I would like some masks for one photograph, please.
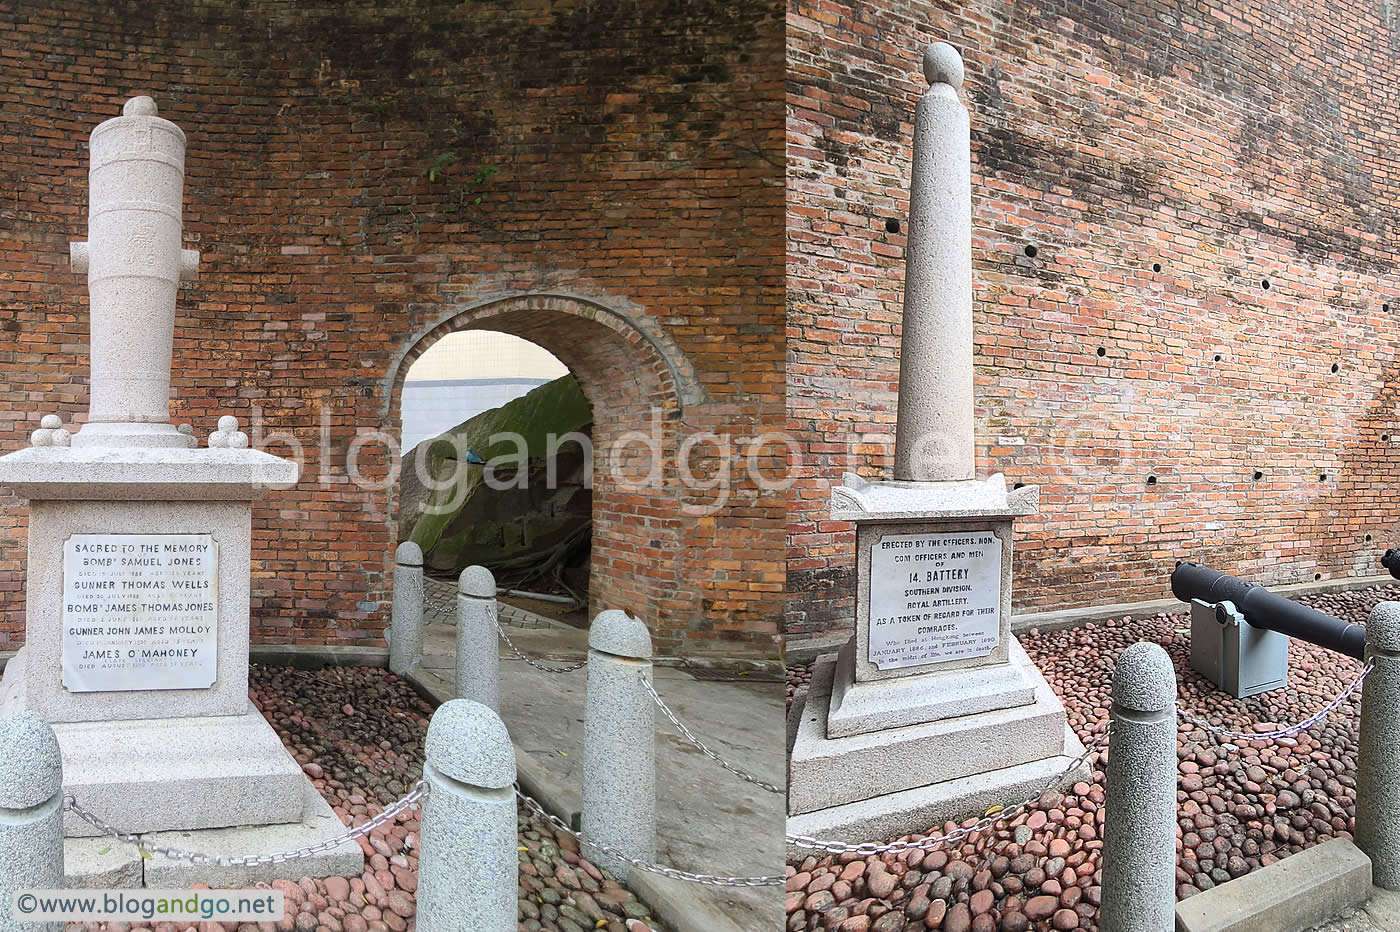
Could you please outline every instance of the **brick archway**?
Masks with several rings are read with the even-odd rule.
[[[477,329],[510,333],[545,348],[568,367],[594,411],[593,541],[590,572],[590,614],[617,607],[637,614],[655,630],[664,617],[695,609],[676,594],[685,590],[680,561],[684,523],[675,466],[679,427],[687,405],[705,401],[704,389],[689,364],[664,331],[648,319],[593,300],[568,295],[527,293],[492,298],[447,312],[408,339],[385,375],[381,420],[384,431],[397,435],[403,386],[412,364],[431,346],[449,333]],[[386,517],[397,540],[398,487],[396,482],[387,490]],[[632,438],[634,433],[655,440],[647,444]]]

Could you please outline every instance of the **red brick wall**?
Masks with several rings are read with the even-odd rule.
[[[200,283],[182,289],[177,324],[174,416],[206,436],[221,414],[263,418],[262,434],[293,434],[308,456],[298,488],[271,494],[255,513],[254,638],[264,642],[382,644],[395,533],[393,490],[358,490],[346,480],[346,461],[360,429],[398,433],[398,390],[408,362],[453,326],[492,326],[540,342],[573,368],[593,404],[602,439],[645,425],[658,407],[668,465],[656,489],[621,490],[613,474],[598,475],[594,608],[622,607],[643,614],[663,653],[773,653],[782,597],[783,495],[749,480],[743,439],[782,428],[781,111],[782,20],[776,5],[685,1],[678,4],[387,4],[261,0],[162,5],[64,0],[42,5],[0,1],[0,445],[14,450],[45,412],[80,421],[87,404],[86,289],[67,267],[67,242],[85,237],[87,134],[133,93],[150,93],[187,134],[186,241],[203,252]],[[676,462],[681,440],[697,429],[733,438],[731,498],[713,514],[689,514]],[[10,495],[0,516],[0,651],[22,642],[25,508]],[[357,451],[360,470],[383,477],[394,454],[375,444]],[[760,475],[779,474],[783,450],[768,444],[756,459]]]
[[[896,4],[790,0],[788,111],[789,423],[802,447],[790,498],[787,631],[798,636],[843,627],[852,615],[852,532],[824,518],[829,488],[844,469],[887,475],[892,449],[904,239],[886,224],[907,219],[910,115],[925,84],[918,61],[925,44],[942,38],[961,48],[969,71],[963,95],[972,112],[978,470],[1041,486],[1042,516],[1018,523],[1015,606],[1032,610],[1166,597],[1171,562],[1188,556],[1269,584],[1376,574],[1380,549],[1396,541],[1396,398],[1400,286],[1396,273],[1397,168],[1395,123],[1400,110],[1391,74],[1400,44],[1391,4],[1225,2],[917,2]]]

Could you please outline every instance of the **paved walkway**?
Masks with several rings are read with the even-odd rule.
[[[1324,924],[1316,927],[1310,932],[1400,932],[1400,893],[1373,888],[1372,898],[1364,905]]]
[[[743,876],[783,874],[784,798],[742,781],[705,757],[676,732],[657,709],[659,862],[696,873]],[[730,762],[771,783],[784,785],[784,689],[779,681],[755,681],[753,672],[727,681],[700,678],[682,669],[656,666],[653,681],[659,694],[697,736]],[[582,746],[586,669],[566,674],[544,674],[521,662],[501,643],[501,713],[516,745],[572,793],[575,807],[582,776]],[[686,885],[702,902],[744,931],[783,928],[782,887],[745,888]],[[511,627],[507,629],[513,642],[528,655],[542,659],[577,660],[586,655],[586,632],[559,626]],[[431,623],[426,631],[425,660],[418,680],[442,698],[455,694],[455,628]]]

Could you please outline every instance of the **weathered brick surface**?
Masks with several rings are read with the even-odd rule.
[[[904,241],[912,109],[924,85],[918,58],[926,43],[944,38],[962,49],[968,68],[965,96],[973,115],[978,470],[1041,486],[1042,516],[1019,523],[1015,604],[1022,611],[1164,597],[1173,560],[1189,556],[1269,584],[1374,574],[1400,513],[1386,487],[1397,463],[1395,330],[1400,307],[1394,235],[1400,204],[1395,155],[1397,100],[1391,73],[1400,40],[1389,4],[1304,2],[1285,6],[1253,0],[1070,2],[864,3],[790,0],[788,106],[789,423],[802,451],[790,497],[787,630],[798,636],[848,625],[852,612],[852,531],[824,518],[828,489],[844,470],[886,475],[892,448]]]
[[[662,652],[772,654],[781,611],[784,496],[749,479],[750,438],[782,428],[782,18],[776,4],[416,3],[262,0],[160,4],[58,0],[43,5],[0,1],[0,447],[15,449],[44,412],[79,421],[87,405],[86,288],[67,266],[68,241],[85,237],[87,134],[133,93],[150,93],[188,135],[186,243],[203,251],[201,282],[182,290],[176,331],[175,416],[205,435],[229,412],[271,452],[305,451],[304,478],[294,491],[274,492],[255,512],[254,638],[272,643],[382,644],[395,533],[393,489],[359,489],[347,480],[348,465],[382,481],[397,454],[357,438],[363,429],[397,436],[399,395],[406,368],[442,332],[471,326],[510,331],[542,344],[573,368],[594,407],[599,449],[658,420],[666,466],[654,488],[623,487],[618,466],[600,466],[595,495],[594,608],[625,607],[646,617]],[[0,513],[0,651],[22,642],[25,508],[11,495]],[[697,515],[718,493],[685,491],[676,461],[684,437],[705,430],[732,441],[720,456],[735,478],[726,505]],[[784,450],[767,443],[753,455],[759,475],[780,476]],[[696,473],[716,469],[714,446],[691,450]]]

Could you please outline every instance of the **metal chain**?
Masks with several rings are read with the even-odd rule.
[[[557,667],[547,666],[527,656],[514,644],[506,633],[503,627],[497,619],[496,624],[499,635],[515,656],[530,666],[543,672],[550,673],[567,673],[575,671],[587,665],[588,661],[587,655],[580,661]]]
[[[365,823],[331,839],[292,850],[269,855],[253,855],[237,857],[222,855],[211,855],[151,843],[137,834],[118,830],[79,804],[71,794],[65,794],[65,811],[70,811],[105,834],[137,846],[139,850],[162,855],[173,860],[187,861],[195,865],[238,866],[279,863],[312,856],[335,848],[369,834],[375,829],[396,818],[399,813],[417,805],[428,793],[428,783],[419,779],[411,792]]]
[[[546,820],[556,829],[575,837],[580,844],[627,863],[637,869],[696,884],[719,886],[761,887],[786,885],[785,877],[776,875],[767,876],[730,877],[696,873],[654,864],[629,856],[600,842],[595,841],[572,829],[560,819],[548,811],[538,802],[522,792],[517,784],[515,794],[533,812]]]
[[[667,718],[688,741],[708,757],[739,778],[771,793],[782,793],[783,789],[771,783],[762,780],[731,764],[706,745],[686,727],[658,694],[648,676],[643,672],[640,677],[645,689]]]
[[[1065,770],[1047,780],[1037,792],[1012,806],[984,816],[971,825],[959,828],[945,835],[924,837],[913,841],[899,841],[883,844],[869,842],[857,844],[828,840],[822,840],[809,836],[786,834],[787,843],[796,847],[816,849],[835,854],[856,853],[864,856],[918,849],[926,850],[942,845],[961,841],[972,833],[986,830],[998,823],[1015,817],[1028,806],[1037,801],[1045,792],[1058,785],[1071,773],[1079,768],[1092,754],[1106,743],[1109,737],[1109,729],[1104,734],[1085,746],[1084,751]]]
[[[1213,734],[1233,740],[1270,741],[1285,737],[1290,737],[1319,723],[1351,696],[1361,685],[1368,674],[1374,667],[1373,663],[1368,662],[1363,668],[1358,677],[1333,700],[1320,710],[1301,722],[1272,731],[1256,733],[1235,732],[1214,725],[1181,707],[1177,707],[1178,715],[1186,721],[1204,729]]]

